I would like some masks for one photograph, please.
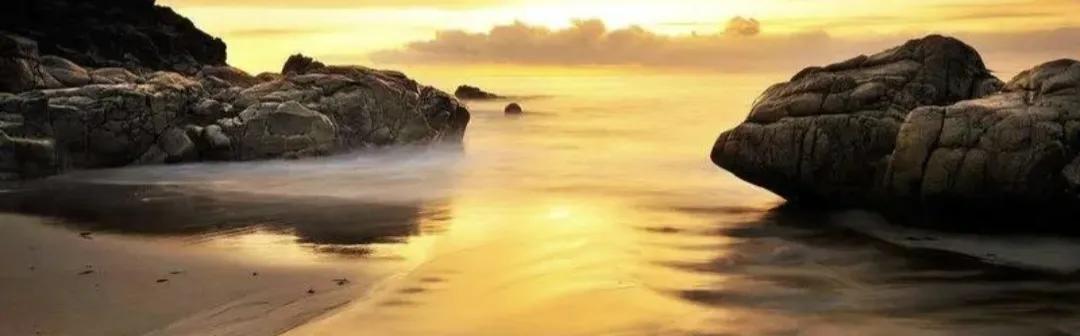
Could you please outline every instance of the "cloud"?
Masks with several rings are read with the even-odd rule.
[[[379,51],[368,55],[373,62],[386,64],[499,64],[576,66],[581,65],[621,65],[710,69],[728,72],[795,71],[805,66],[825,64],[845,59],[855,55],[873,53],[923,35],[936,32],[878,35],[860,38],[837,38],[820,31],[813,31],[781,35],[760,34],[761,26],[754,19],[736,18],[722,32],[676,36],[658,34],[637,26],[611,30],[600,20],[576,20],[570,27],[556,30],[519,22],[494,27],[487,33],[472,33],[459,30],[438,31],[434,39],[409,43],[402,48]],[[1065,42],[1080,40],[1080,27],[1041,31],[1000,33],[962,33],[954,34],[975,46],[985,56],[1010,55],[1010,61],[1031,62],[1030,66],[1053,57],[1076,57],[1080,52],[1080,45]],[[1006,70],[1013,71],[1011,63]]]
[[[758,35],[761,31],[761,25],[756,19],[750,18],[744,18],[740,16],[736,16],[728,21],[723,32],[728,35],[739,36],[753,36]]]
[[[486,33],[471,33],[459,30],[438,31],[434,39],[410,43],[401,49],[379,51],[369,55],[372,60],[379,63],[496,63],[550,65],[627,65],[705,67],[716,67],[728,70],[760,70],[777,58],[769,54],[790,52],[809,49],[830,39],[824,33],[818,32],[776,37],[752,36],[759,27],[753,26],[752,20],[742,19],[733,33],[673,37],[654,33],[638,26],[609,30],[600,19],[575,20],[570,27],[556,30],[517,22],[507,25],[496,26]]]

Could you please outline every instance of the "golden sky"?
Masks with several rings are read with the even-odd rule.
[[[1080,0],[915,0],[901,1],[829,0],[760,0],[752,1],[698,0],[629,1],[599,0],[457,0],[385,0],[158,0],[193,19],[203,29],[226,40],[232,64],[254,72],[277,70],[287,55],[301,51],[331,63],[357,63],[391,67],[396,64],[427,63],[581,66],[593,65],[677,66],[731,71],[788,70],[799,66],[792,56],[804,57],[806,65],[853,53],[870,53],[907,39],[935,32],[959,36],[986,53],[1000,54],[1001,62],[1024,62],[1027,58],[1064,57],[1080,58]]]

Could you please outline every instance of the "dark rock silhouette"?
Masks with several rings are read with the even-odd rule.
[[[42,54],[55,55],[86,67],[119,67],[135,69],[175,71],[190,74],[197,71],[204,65],[224,65],[226,61],[226,46],[224,42],[201,31],[189,20],[175,13],[172,9],[155,5],[154,0],[5,0],[0,6],[0,31],[34,40]]]
[[[517,103],[509,103],[504,109],[504,113],[508,115],[519,115],[523,113],[523,110],[521,106]]]
[[[501,96],[491,93],[485,91],[477,87],[465,85],[462,85],[457,88],[454,95],[459,99],[466,100],[487,100],[503,98]]]
[[[285,75],[296,74],[305,74],[311,71],[323,68],[325,68],[324,64],[313,59],[313,58],[300,54],[296,54],[289,57],[283,67],[281,74]]]
[[[67,21],[84,22],[109,19],[107,36],[90,36],[78,48],[68,47],[68,35],[75,36],[79,28],[69,25],[43,26],[39,23],[0,23],[0,125],[0,179],[43,177],[69,170],[208,160],[244,160],[305,157],[379,146],[461,141],[470,113],[448,94],[418,83],[399,72],[352,66],[328,66],[302,54],[289,57],[281,73],[254,76],[225,64],[224,44],[203,34],[188,21],[168,9],[154,6],[152,0],[119,0],[92,2],[56,0],[20,1],[5,4],[34,17],[49,14],[67,16]],[[110,59],[111,52],[129,50],[123,61]],[[42,56],[39,47],[48,45],[51,53],[65,56]],[[37,40],[15,35],[11,32],[27,34]],[[163,68],[175,71],[151,71]]]
[[[772,86],[758,99],[745,123],[720,135],[710,155],[715,163],[745,180],[768,189],[793,202],[832,206],[867,206],[883,208],[966,209],[988,208],[1026,209],[1076,204],[1080,183],[1080,63],[1069,59],[1042,64],[1017,76],[1005,85],[990,74],[976,51],[960,41],[943,36],[929,36],[871,56],[861,56],[833,65],[805,69],[788,82]]]

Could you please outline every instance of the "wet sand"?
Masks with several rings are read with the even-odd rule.
[[[361,297],[378,276],[341,262],[277,262],[272,259],[258,260],[221,246],[208,246],[189,239],[144,238],[96,234],[84,236],[79,231],[46,224],[48,219],[0,213],[0,276],[0,335],[269,335],[278,334]],[[348,283],[339,283],[334,279],[349,279]]]

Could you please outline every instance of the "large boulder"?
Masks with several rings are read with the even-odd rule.
[[[39,88],[54,88],[60,86],[43,65],[36,42],[25,38],[0,32],[0,92],[19,92]]]
[[[974,49],[958,40],[940,36],[929,36],[871,56],[862,56],[824,67],[814,67],[803,70],[789,82],[773,85],[756,101],[746,121],[734,129],[720,135],[712,152],[713,161],[741,178],[769,189],[790,200],[837,203],[860,203],[868,196],[879,194],[878,183],[884,175],[901,125],[910,110],[919,106],[949,104],[983,95],[997,87],[999,81],[991,75]]]
[[[833,206],[868,206],[886,208],[952,209],[1058,207],[1063,203],[1080,201],[1080,87],[1080,63],[1061,59],[1024,72],[1005,85],[989,74],[976,51],[956,39],[939,36],[928,36],[872,56],[862,56],[834,65],[805,69],[788,82],[771,86],[754,105],[746,122],[720,135],[713,148],[712,160],[738,177],[768,189],[793,202]]]
[[[284,77],[255,85],[240,92],[234,100],[224,102],[242,109],[262,103],[295,101],[329,117],[335,123],[339,147],[347,148],[364,148],[384,145],[448,141],[460,142],[469,119],[469,113],[458,101],[443,92],[428,86],[421,85],[398,72],[379,70],[356,66],[322,66],[306,69],[303,75],[294,70]],[[322,64],[313,60],[310,64]]]
[[[237,145],[233,148],[236,157],[243,160],[286,157],[290,158],[321,155],[333,152],[337,147],[336,125],[326,116],[306,107],[295,101],[288,101],[283,103],[271,102],[260,103],[249,107],[236,118],[222,122],[226,133],[237,139]]]
[[[986,97],[943,106],[925,106],[912,110],[901,127],[883,184],[889,196],[931,207],[989,207],[1026,208],[1061,205],[1080,201],[1080,70],[1080,62],[1073,60],[1059,60],[1037,66],[1016,76],[1000,92]]]

